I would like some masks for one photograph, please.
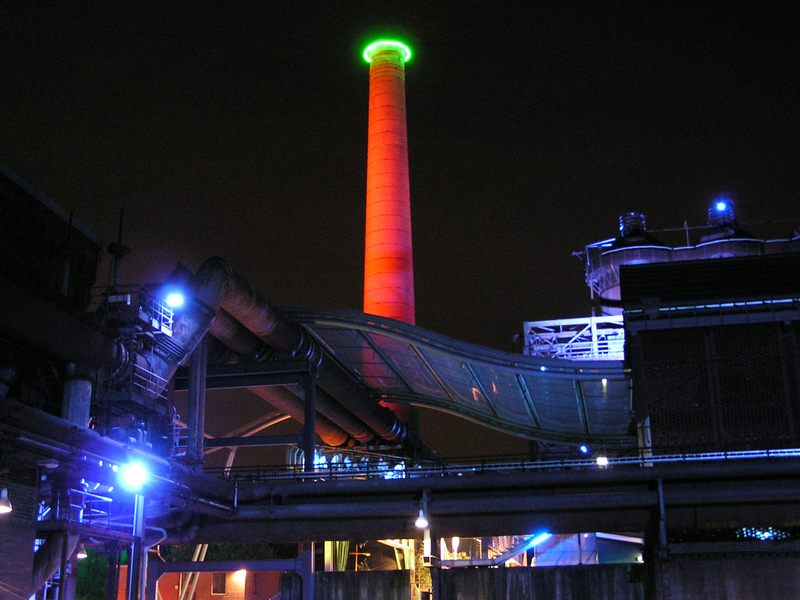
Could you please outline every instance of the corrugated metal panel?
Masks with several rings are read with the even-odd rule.
[[[763,298],[796,297],[800,294],[800,252],[765,256],[755,256],[711,259],[707,260],[622,266],[621,281],[622,304],[627,314],[631,309],[644,308],[655,301],[662,306],[685,302]]]

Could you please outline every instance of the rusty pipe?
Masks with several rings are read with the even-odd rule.
[[[289,415],[301,424],[305,423],[303,400],[282,386],[264,386],[249,388],[250,391],[264,400],[279,411]],[[324,443],[331,446],[342,446],[350,439],[347,433],[322,414],[318,414],[316,420],[316,431]]]
[[[270,353],[269,347],[222,308],[218,308],[209,330],[212,335],[237,354],[248,360],[257,362]],[[301,424],[305,423],[304,401],[293,392],[282,386],[248,388],[252,392],[280,411],[288,414]],[[325,444],[333,446],[345,445],[349,438],[348,433],[358,440],[364,429],[363,423],[353,427],[342,427],[327,416],[335,411],[326,409],[324,401],[318,401],[318,413],[316,431]],[[368,432],[367,437],[372,437]]]
[[[397,441],[405,438],[405,428],[390,411],[377,404],[368,393],[339,368],[304,330],[291,322],[256,291],[251,284],[219,257],[212,257],[203,264],[194,278],[196,298],[215,310],[221,307],[261,340],[278,352],[305,359],[318,367],[318,385],[337,401],[339,405],[363,422],[381,438],[387,441]],[[331,421],[337,421],[330,414]]]

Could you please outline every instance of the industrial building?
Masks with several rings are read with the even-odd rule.
[[[132,286],[120,283],[127,248],[119,240],[108,245],[19,175],[1,168],[0,367],[0,593],[3,598],[75,598],[81,554],[103,555],[105,598],[328,598],[343,593],[362,597],[462,599],[482,597],[635,598],[723,597],[715,586],[734,585],[745,597],[784,598],[800,584],[798,529],[800,436],[800,231],[765,240],[740,229],[732,200],[714,199],[697,242],[663,243],[640,212],[621,216],[618,237],[587,245],[581,255],[596,312],[589,317],[524,323],[525,353],[512,354],[461,342],[418,327],[415,322],[403,77],[410,50],[394,40],[380,40],[365,50],[371,76],[364,310],[278,310],[223,258],[211,257],[194,273],[179,265],[166,281]],[[415,411],[437,410],[531,442],[529,455],[457,462],[443,458],[414,428]],[[96,287],[98,266],[106,252],[115,272],[111,286]],[[211,436],[206,418],[239,420],[224,436]],[[206,411],[207,397],[226,395],[229,411]],[[396,569],[380,571],[375,548],[381,548]],[[251,420],[244,405],[259,407]]]

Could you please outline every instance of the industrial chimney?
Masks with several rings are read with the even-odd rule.
[[[368,45],[362,54],[370,66],[365,253],[364,297],[364,313],[391,318],[411,324],[415,324],[415,313],[409,179],[405,99],[404,64],[411,58],[411,51],[405,44],[394,40],[379,40]]]

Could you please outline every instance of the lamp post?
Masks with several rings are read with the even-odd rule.
[[[134,504],[132,533],[134,538],[130,549],[128,579],[127,596],[127,600],[136,600],[145,597],[140,589],[143,579],[142,574],[144,561],[143,558],[143,546],[144,524],[145,517],[144,512],[144,495],[140,493],[134,494]]]
[[[127,600],[136,600],[144,597],[144,585],[143,568],[145,561],[143,554],[143,540],[145,528],[145,498],[143,490],[150,477],[149,471],[146,465],[141,462],[134,461],[123,465],[119,470],[119,486],[129,492],[133,493],[134,505],[133,510],[132,529],[133,541],[130,548],[127,594]]]

